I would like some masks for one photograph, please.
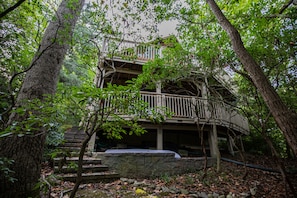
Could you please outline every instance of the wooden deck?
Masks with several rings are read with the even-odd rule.
[[[229,127],[231,129],[239,132],[245,134],[249,134],[249,129],[248,120],[243,116],[232,106],[220,101],[212,101],[204,99],[199,97],[180,95],[169,94],[163,93],[159,94],[154,92],[145,92],[141,91],[141,99],[147,103],[148,107],[147,111],[153,110],[157,111],[158,107],[164,107],[171,113],[171,117],[165,117],[164,123],[184,123],[193,124],[197,122],[201,124],[215,124],[219,126]],[[110,95],[104,103],[104,107],[108,109],[112,106],[112,103],[109,101],[116,100],[116,96]],[[120,109],[115,109],[115,113],[125,116],[129,117],[129,115],[125,115],[124,111]],[[148,120],[142,120],[145,121],[150,121]]]
[[[221,101],[212,101],[201,98],[183,95],[165,94],[167,93],[158,94],[154,92],[141,92],[141,97],[143,101],[147,102],[150,109],[155,109],[159,107],[164,107],[172,113],[172,116],[165,118],[165,123],[186,123],[193,124],[197,122],[204,124],[214,124],[226,127],[244,134],[249,134],[249,127],[247,118],[243,116],[233,107]],[[131,41],[107,38],[104,43],[103,49],[104,57],[113,61],[128,62],[135,64],[143,65],[145,63],[149,60],[153,60],[157,57],[162,57],[162,51],[165,46],[135,42]],[[104,102],[104,107],[110,107],[111,103],[110,102],[112,98]],[[124,112],[118,109],[117,113],[124,116]]]

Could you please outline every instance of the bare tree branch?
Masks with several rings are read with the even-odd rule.
[[[293,3],[293,0],[289,0],[281,9],[279,12],[279,14],[282,14],[285,10],[286,9]]]
[[[24,0],[20,0],[12,6],[6,9],[4,12],[0,13],[0,19],[5,16],[9,13],[16,9],[18,7],[24,2],[26,1]]]

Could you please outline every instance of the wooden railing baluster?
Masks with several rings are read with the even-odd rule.
[[[206,99],[197,97],[177,95],[171,94],[160,94],[152,92],[141,92],[141,100],[148,103],[148,113],[153,109],[160,113],[164,113],[156,108],[161,107],[165,107],[168,111],[172,112],[172,117],[167,119],[178,120],[182,119],[194,121],[197,118],[204,122],[208,121],[211,123],[216,123],[223,126],[228,127],[233,127],[243,133],[247,133],[249,130],[248,123],[247,119],[238,113],[234,108],[229,105],[222,102],[211,101],[212,107],[209,106],[210,102],[206,102]],[[113,107],[115,113],[125,116],[127,116],[128,111],[121,109],[116,109],[112,101],[115,101],[117,96],[118,97],[124,98],[128,96],[124,94],[116,96],[111,94],[104,100],[103,104],[105,109],[109,112]],[[196,116],[196,109],[198,115]]]

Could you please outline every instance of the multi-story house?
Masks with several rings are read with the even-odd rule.
[[[216,147],[219,138],[227,140],[227,144],[230,152],[233,153],[232,139],[229,134],[240,136],[249,134],[249,128],[247,119],[237,111],[234,106],[236,99],[236,91],[228,83],[232,80],[223,70],[200,81],[195,86],[191,86],[191,82],[184,80],[180,82],[173,82],[162,86],[161,82],[157,82],[154,90],[145,88],[140,91],[142,100],[148,103],[149,108],[165,107],[171,112],[172,116],[164,118],[163,122],[157,124],[148,119],[141,119],[140,123],[148,132],[140,136],[126,135],[122,140],[116,140],[110,144],[110,147],[123,148],[141,148],[173,150],[183,156],[197,156],[202,155],[201,146],[202,148],[201,137],[210,155],[214,157],[217,153]],[[100,68],[103,79],[97,82],[99,87],[104,87],[107,82],[120,85],[125,85],[126,81],[137,77],[142,71],[143,66],[147,61],[152,60],[156,57],[162,57],[162,51],[167,45],[145,44],[125,40],[107,39],[104,41],[100,64]],[[89,144],[89,148],[97,150],[103,150],[100,146],[104,141],[104,137],[97,133],[100,138],[93,137]],[[207,85],[208,81],[212,82],[211,88]],[[94,140],[99,139],[99,142]]]

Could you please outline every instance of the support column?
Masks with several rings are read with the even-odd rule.
[[[201,94],[204,99],[207,99],[208,98],[208,94],[207,87],[206,83],[203,82],[201,86]]]
[[[161,81],[157,81],[156,84],[156,93],[161,94]]]
[[[205,83],[202,83],[201,92],[201,93],[203,100],[203,106],[204,104],[203,108],[206,118],[207,119],[211,118],[212,114],[210,106],[211,105],[208,100],[208,97],[209,93],[208,95],[207,84],[207,78],[205,78]]]
[[[234,146],[234,141],[232,137],[228,135],[227,140],[227,144],[229,153],[234,156],[235,152],[234,151],[233,144]]]
[[[161,126],[158,126],[157,129],[157,150],[163,150],[163,130]]]
[[[243,146],[242,136],[240,134],[239,140],[240,138],[241,150],[243,152],[245,152],[244,145]]]
[[[212,129],[209,133],[209,142],[211,157],[218,157],[216,156],[220,155],[218,145],[217,127],[216,126],[214,123],[212,126]]]
[[[162,126],[158,126],[157,129],[157,150],[163,150],[163,130]],[[156,84],[156,93],[160,94],[157,99],[157,107],[163,106],[162,105],[161,90],[161,81],[158,81]]]

